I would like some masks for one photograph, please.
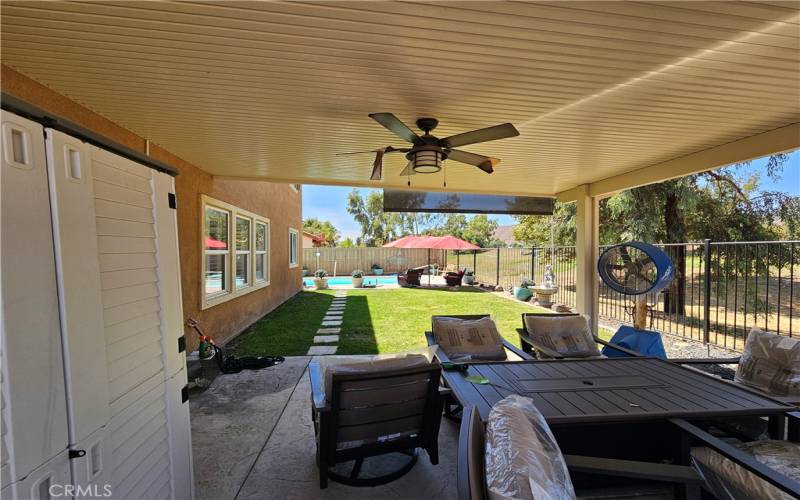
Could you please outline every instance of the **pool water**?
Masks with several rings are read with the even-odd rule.
[[[364,284],[391,285],[398,285],[397,276],[372,276],[364,278]],[[352,277],[328,277],[328,286],[352,286]],[[313,287],[314,285],[313,278],[309,277],[303,278],[303,283],[305,287]]]

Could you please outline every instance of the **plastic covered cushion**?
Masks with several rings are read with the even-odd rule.
[[[538,343],[553,350],[566,357],[591,357],[600,356],[601,354],[594,340],[588,316],[580,315],[561,316],[557,315],[529,315],[524,316],[525,326],[529,336]]]
[[[758,328],[753,328],[749,333],[741,359],[735,375],[735,381],[775,395],[800,395],[800,340],[765,332]]]
[[[378,355],[356,359],[350,356],[326,356],[320,358],[320,366],[324,375],[324,392],[327,397],[332,392],[332,380],[334,374],[358,374],[371,373],[429,365],[435,356],[436,346],[431,346],[424,348],[404,352]]]
[[[448,317],[435,317],[433,321],[433,334],[438,345],[453,361],[480,360],[506,360],[506,354],[501,337],[493,320],[489,317],[473,320]]]
[[[704,447],[698,447],[691,450],[692,459],[709,482],[716,484],[718,488],[722,488],[733,498],[791,499],[792,497],[710,448]],[[769,440],[757,441],[737,444],[736,447],[752,455],[757,461],[782,474],[796,481],[800,481],[800,444],[787,441]]]
[[[487,423],[485,456],[486,478],[489,498],[493,500],[507,499],[524,500],[540,499],[564,500],[577,498],[567,468],[559,447],[544,418],[529,398],[517,395],[511,395],[496,403],[490,412]]]

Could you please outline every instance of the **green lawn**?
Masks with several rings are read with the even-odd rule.
[[[521,326],[520,313],[544,310],[471,288],[455,291],[448,289],[402,289],[349,290],[337,354],[368,354],[396,352],[425,346],[424,332],[429,329],[431,316],[439,314],[491,314],[505,338],[518,345],[515,329]],[[232,344],[236,355],[304,355],[313,342],[313,338],[333,297],[333,290],[301,292],[253,325]],[[610,338],[610,332],[601,331],[602,338]]]

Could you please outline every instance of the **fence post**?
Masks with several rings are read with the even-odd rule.
[[[532,280],[536,279],[534,278],[535,272],[535,247],[531,247],[531,265],[530,267],[531,275],[530,279]]]
[[[475,279],[477,280],[477,270],[476,263],[477,253],[474,249],[473,252],[473,272],[476,277]]]
[[[703,328],[704,338],[704,343],[707,344],[710,342],[710,311],[711,289],[711,239],[704,239],[704,249],[703,253],[704,265],[704,324]]]
[[[456,250],[457,264],[456,268],[457,270],[460,269],[460,254],[458,250]]]
[[[496,285],[500,285],[500,280],[499,282],[500,274],[500,249],[499,247],[495,250],[497,250],[496,257]]]

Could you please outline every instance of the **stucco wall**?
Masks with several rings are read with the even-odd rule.
[[[175,168],[179,173],[175,180],[178,205],[177,210],[184,318],[192,317],[198,320],[206,332],[220,342],[224,342],[237,334],[264,314],[272,310],[301,289],[301,265],[291,270],[288,265],[288,227],[301,229],[301,194],[294,191],[289,185],[255,181],[242,181],[216,178],[151,142],[150,156]],[[240,297],[201,311],[200,197],[201,193],[271,219],[270,285]],[[1,80],[3,92],[30,103],[57,116],[74,122],[127,147],[144,153],[146,142],[143,138],[6,66],[2,66]],[[194,350],[198,343],[196,333],[186,328],[187,350]]]

